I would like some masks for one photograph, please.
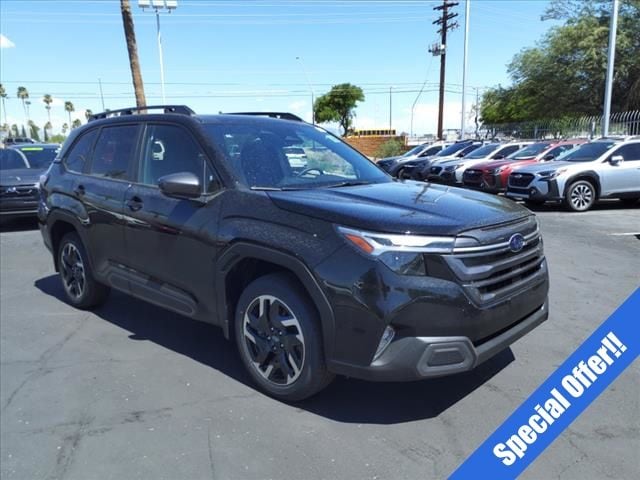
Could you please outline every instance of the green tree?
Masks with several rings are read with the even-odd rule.
[[[62,134],[65,135],[66,135],[66,133],[69,129],[69,125],[66,123],[65,122],[62,126]]]
[[[549,118],[558,118],[568,115],[597,115],[601,113],[604,95],[611,2],[604,0],[553,0],[543,18],[564,21],[564,25],[551,29],[535,47],[524,49],[514,57],[508,66],[508,72],[513,82],[513,86],[490,89],[484,94],[481,111],[483,122],[497,123]],[[640,0],[625,0],[621,5],[617,35],[615,73],[613,87],[612,111],[640,109],[640,21]]]
[[[16,124],[12,124],[10,130],[11,133],[13,137],[18,137],[19,135],[19,130],[17,125]]]
[[[26,134],[25,126],[23,125],[21,125],[21,133],[20,131],[21,135],[19,136],[23,137],[27,137],[27,132]]]
[[[47,111],[48,119],[49,123],[51,120],[50,114],[51,106],[53,100],[52,96],[49,94],[45,94],[43,97],[43,102],[45,103],[45,107]]]
[[[80,119],[76,119],[72,121],[71,128],[74,129],[79,127],[83,124],[82,123]]]
[[[7,117],[6,106],[5,102],[8,97],[8,96],[4,87],[0,82],[0,98],[2,106],[2,111],[4,112],[4,116],[5,122],[6,124],[8,122]]]
[[[29,121],[28,117],[27,108],[26,102],[29,97],[29,95],[28,91],[26,87],[20,86],[17,90],[17,97],[22,101],[25,118],[27,122]]]
[[[62,134],[54,134],[56,135],[52,135],[49,139],[49,142],[54,143],[63,144],[66,138],[67,137]]]
[[[397,139],[391,139],[380,145],[375,154],[375,158],[384,158],[394,156],[398,156],[402,154],[405,149],[403,142]]]
[[[31,120],[29,120],[29,124],[28,124],[30,133],[29,137],[36,141],[40,141],[39,130],[41,129]]]
[[[86,109],[84,113],[84,115],[87,121],[87,123],[93,114],[92,110],[90,109]]]
[[[65,101],[64,106],[64,108],[68,115],[69,123],[69,124],[73,123],[71,121],[71,113],[75,111],[75,108],[72,102],[70,101]]]
[[[319,123],[330,122],[338,122],[343,130],[343,136],[346,136],[351,128],[353,119],[355,116],[355,110],[357,103],[365,100],[364,94],[361,88],[348,83],[334,85],[328,93],[317,98],[313,107],[315,118]]]

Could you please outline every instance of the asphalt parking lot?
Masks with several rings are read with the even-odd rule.
[[[405,384],[378,384],[340,378],[316,397],[295,406],[280,403],[253,390],[232,345],[225,341],[220,330],[179,316],[115,292],[106,305],[91,313],[75,310],[62,301],[62,289],[34,223],[23,222],[5,228],[0,235],[0,402],[1,408],[0,475],[1,479],[252,479],[275,478],[425,479],[447,477],[640,284],[640,226],[640,208],[619,208],[615,201],[583,214],[572,214],[549,206],[538,210],[551,272],[551,319],[507,350],[472,373],[449,378]],[[528,479],[635,479],[640,471],[640,371],[637,361],[522,474]]]

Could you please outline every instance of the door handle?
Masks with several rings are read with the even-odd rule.
[[[126,206],[132,211],[136,211],[140,210],[143,206],[143,201],[139,197],[135,196],[125,202]]]
[[[73,190],[74,193],[79,196],[83,196],[86,192],[85,187],[82,185],[77,185]]]

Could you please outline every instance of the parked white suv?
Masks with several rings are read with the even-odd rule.
[[[515,170],[509,177],[506,195],[511,198],[522,199],[529,203],[540,204],[546,201],[561,201],[572,211],[585,211],[592,207],[597,200],[603,198],[619,198],[625,202],[634,203],[640,198],[640,136],[624,138],[601,138],[572,150],[554,162],[524,166]]]

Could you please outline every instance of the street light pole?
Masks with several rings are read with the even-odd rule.
[[[312,124],[316,125],[315,124],[315,112],[314,108],[315,98],[315,93],[303,61],[302,57],[298,56],[296,58],[300,63],[301,68],[304,74],[310,89],[311,93],[311,106]]]
[[[614,69],[616,42],[616,35],[618,15],[619,5],[619,0],[613,0],[611,16],[609,36],[608,57],[606,76],[606,80],[603,117],[602,130],[602,135],[606,137],[609,132],[609,123],[611,107],[612,88]]]
[[[465,4],[465,19],[464,42],[463,65],[462,90],[461,121],[460,139],[463,140],[465,136],[465,132],[466,94],[467,59],[468,45],[469,20],[470,10],[470,0],[466,0]]]
[[[145,10],[145,8],[152,7],[155,11],[156,16],[157,38],[159,58],[162,100],[164,105],[166,103],[164,69],[162,45],[161,37],[160,18],[160,11],[166,8],[170,14],[177,6],[177,0],[139,0],[139,7]]]

